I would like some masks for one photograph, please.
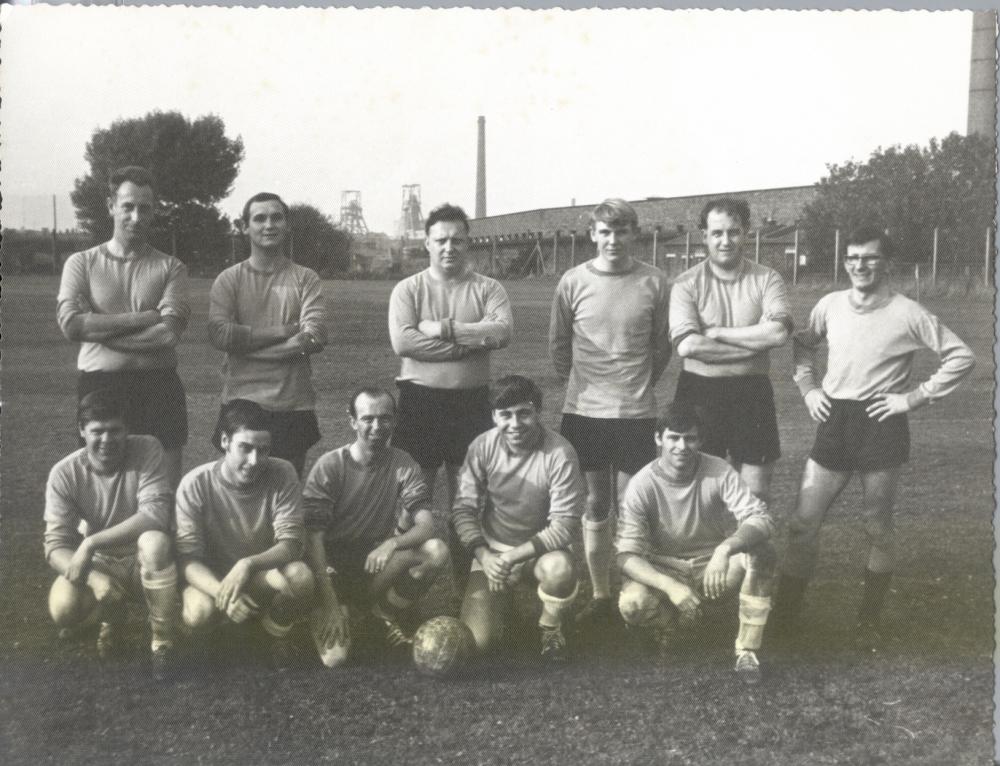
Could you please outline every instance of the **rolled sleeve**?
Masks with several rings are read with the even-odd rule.
[[[554,451],[550,459],[549,473],[551,477],[550,489],[549,524],[537,533],[534,537],[546,552],[568,547],[579,533],[581,516],[586,495],[586,489],[575,452],[568,448]]]
[[[656,498],[631,482],[624,496],[618,523],[618,529],[615,546],[618,554],[634,554],[648,559],[651,551],[651,532],[648,519],[649,512],[656,510]]]
[[[240,324],[236,321],[237,309],[236,287],[232,270],[227,270],[217,277],[211,288],[208,322],[208,333],[211,344],[217,349],[228,352],[239,352],[246,349],[251,338],[252,331],[250,326]]]
[[[163,450],[158,442],[151,438],[139,473],[137,488],[137,512],[148,516],[154,520],[158,530],[166,532],[171,528],[173,495],[164,460]]]
[[[812,310],[806,327],[794,333],[793,338],[793,348],[794,372],[793,379],[803,396],[819,386],[816,375],[816,353],[826,335],[825,301],[821,301]]]
[[[302,503],[301,488],[295,471],[291,464],[285,463],[282,467],[283,473],[283,480],[275,493],[272,519],[275,541],[291,540],[297,547],[298,551],[296,555],[301,556],[305,540],[305,530]]]
[[[670,291],[668,316],[669,322],[669,337],[675,346],[688,335],[703,333],[694,293],[694,278],[688,278],[674,283]]]
[[[330,469],[328,456],[323,456],[312,467],[302,490],[302,502],[305,527],[311,532],[321,532],[326,530],[332,522],[340,493],[340,482]]]
[[[89,289],[86,271],[86,263],[84,253],[77,252],[70,256],[64,264],[62,271],[57,299],[57,323],[62,333],[68,337],[69,327],[74,318],[90,312]]]
[[[44,517],[46,524],[43,541],[46,561],[54,550],[65,548],[75,550],[82,539],[77,529],[82,517],[75,503],[71,489],[66,485],[65,478],[54,468],[49,475],[46,486]]]
[[[205,561],[205,538],[203,513],[205,502],[201,485],[197,482],[194,474],[188,474],[181,482],[176,494],[175,509],[175,539],[177,556],[180,562]]]
[[[486,543],[482,528],[480,510],[485,503],[487,492],[487,479],[485,466],[477,448],[478,440],[470,447],[460,473],[458,486],[451,513],[451,520],[457,536],[464,547],[470,550]]]
[[[190,307],[188,302],[187,273],[187,267],[178,259],[172,257],[168,270],[165,287],[161,298],[157,306],[161,316],[171,316],[178,320],[182,329],[185,327],[190,317]]]
[[[325,346],[328,339],[328,335],[326,323],[327,317],[326,302],[322,290],[322,283],[318,275],[309,269],[303,281],[302,290],[301,308],[299,320],[300,329],[309,333],[316,341]]]
[[[785,282],[777,272],[772,272],[767,280],[762,298],[762,321],[775,321],[781,323],[790,335],[794,330],[794,325],[790,300]]]
[[[728,470],[722,482],[722,499],[730,513],[736,518],[738,525],[737,534],[751,529],[759,533],[752,542],[762,542],[759,535],[769,540],[774,534],[774,523],[765,503],[753,494],[747,485],[734,470]]]

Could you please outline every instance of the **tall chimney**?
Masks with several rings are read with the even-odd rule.
[[[485,116],[478,116],[478,125],[477,164],[475,218],[482,218],[486,216],[486,166],[485,143]]]
[[[997,33],[997,12],[993,10],[973,12],[973,16],[967,132],[969,135],[977,133],[991,139],[995,136],[997,99],[996,51]]]

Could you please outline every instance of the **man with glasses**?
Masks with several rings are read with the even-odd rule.
[[[974,367],[975,358],[970,348],[925,308],[890,288],[889,273],[894,251],[892,239],[877,228],[861,228],[848,238],[845,266],[852,288],[824,296],[811,312],[808,326],[794,336],[795,378],[811,416],[818,424],[815,444],[805,466],[797,506],[790,520],[788,550],[782,568],[775,618],[787,625],[800,612],[806,586],[814,571],[818,553],[818,537],[825,515],[854,473],[860,474],[863,491],[862,511],[869,548],[856,635],[859,648],[876,652],[883,642],[878,622],[895,566],[893,505],[900,468],[909,458],[909,432],[906,414],[951,393]],[[942,362],[929,379],[912,389],[909,384],[915,352],[927,348],[936,353]],[[820,383],[816,376],[816,351],[824,339],[828,346],[827,372]]]

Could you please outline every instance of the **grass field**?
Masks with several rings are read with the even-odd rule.
[[[474,676],[450,684],[424,679],[408,667],[368,664],[330,673],[317,665],[276,674],[242,658],[186,674],[171,686],[156,687],[149,678],[144,650],[118,665],[99,665],[91,642],[59,642],[45,610],[52,575],[43,561],[41,543],[44,481],[51,464],[74,448],[75,349],[60,336],[53,320],[57,282],[51,277],[5,277],[3,301],[2,542],[0,549],[0,763],[246,764],[380,763],[935,764],[980,764],[992,761],[991,724],[993,433],[992,297],[928,301],[929,307],[974,348],[980,362],[971,380],[951,398],[912,416],[913,460],[904,470],[898,502],[899,567],[885,616],[892,636],[888,650],[877,657],[859,658],[849,647],[864,555],[855,484],[847,490],[825,526],[821,563],[804,619],[807,641],[764,649],[766,682],[749,693],[730,675],[730,631],[711,633],[673,662],[640,656],[626,644],[616,644],[557,669],[542,668],[529,654],[509,654],[478,668]],[[325,282],[330,308],[330,347],[314,360],[323,440],[310,457],[350,440],[344,410],[348,391],[365,382],[390,386],[398,365],[388,343],[384,312],[392,282]],[[185,469],[214,457],[208,438],[217,408],[220,356],[206,341],[208,280],[192,280],[193,318],[179,351],[191,426]],[[563,393],[546,355],[547,318],[553,280],[508,283],[515,310],[515,342],[495,356],[494,374],[517,371],[535,378],[546,392],[546,422],[556,425]],[[787,347],[774,356],[773,369],[784,452],[773,485],[777,518],[787,515],[814,428],[790,379],[791,355]],[[802,323],[821,293],[801,291],[794,294],[796,322]],[[449,586],[444,582],[422,607],[427,615],[448,609]],[[674,362],[657,389],[661,402],[669,399],[679,370]],[[920,357],[916,376],[925,377],[936,360]],[[145,645],[138,616],[133,617],[135,644]]]

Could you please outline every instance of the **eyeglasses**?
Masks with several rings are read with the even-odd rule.
[[[854,266],[861,264],[867,267],[876,265],[878,263],[882,260],[882,255],[870,256],[849,255],[844,258],[844,263]]]

